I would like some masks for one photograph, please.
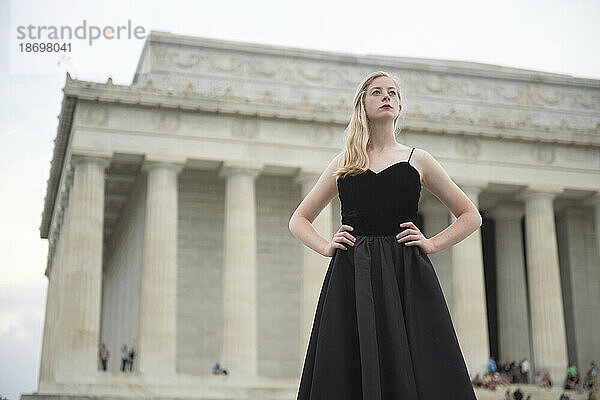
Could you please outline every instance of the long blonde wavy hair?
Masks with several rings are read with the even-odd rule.
[[[348,125],[344,132],[346,137],[345,144],[345,148],[343,152],[343,165],[333,174],[337,177],[344,177],[348,175],[356,175],[365,172],[369,167],[368,163],[367,148],[370,138],[370,132],[369,121],[366,113],[364,101],[367,89],[374,79],[383,76],[392,79],[397,88],[400,104],[404,110],[403,99],[400,93],[400,86],[397,79],[389,73],[382,71],[375,71],[368,75],[359,85],[355,94],[354,101],[354,107],[352,115]],[[401,119],[400,114],[394,120],[394,134],[398,131]]]

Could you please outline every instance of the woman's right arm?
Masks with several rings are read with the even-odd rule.
[[[336,248],[347,249],[341,243],[346,243],[353,245],[355,238],[344,230],[348,229],[352,230],[351,226],[342,225],[331,241],[321,236],[312,224],[315,219],[337,194],[337,187],[336,178],[333,174],[339,168],[342,152],[331,161],[325,170],[321,175],[315,185],[299,205],[290,218],[289,225],[290,232],[305,245],[315,251],[324,256],[333,256]]]

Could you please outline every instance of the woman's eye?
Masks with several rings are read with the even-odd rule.
[[[380,91],[376,89],[376,90],[373,91],[372,94],[378,94]],[[395,96],[396,92],[395,90],[391,90],[390,93],[393,93]]]

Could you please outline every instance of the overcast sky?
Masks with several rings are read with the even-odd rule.
[[[144,43],[141,39],[97,40],[90,45],[84,40],[74,40],[72,52],[66,55],[21,53],[18,45],[28,40],[17,40],[18,26],[80,26],[85,18],[88,26],[125,25],[128,20],[147,29],[221,39],[359,54],[372,54],[472,61],[600,79],[600,46],[599,1],[512,0],[398,1],[375,3],[360,1],[164,1],[64,1],[0,0],[0,226],[0,394],[17,400],[20,393],[31,393],[37,389],[47,281],[44,275],[47,253],[47,240],[39,238],[39,228],[61,102],[66,70],[79,79],[105,82],[110,75],[119,84],[130,84]]]

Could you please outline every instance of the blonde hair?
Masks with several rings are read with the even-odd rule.
[[[392,79],[398,90],[400,105],[402,105],[402,97],[400,94],[400,86],[397,79],[387,72],[381,71],[375,71],[366,77],[359,85],[355,94],[354,101],[354,107],[352,115],[348,125],[344,132],[346,136],[345,147],[343,154],[343,164],[333,175],[337,177],[344,177],[347,175],[356,175],[365,172],[368,168],[367,144],[369,143],[370,137],[369,121],[365,110],[364,100],[367,89],[374,79],[383,76]],[[394,135],[397,132],[401,119],[399,114],[394,121]]]

